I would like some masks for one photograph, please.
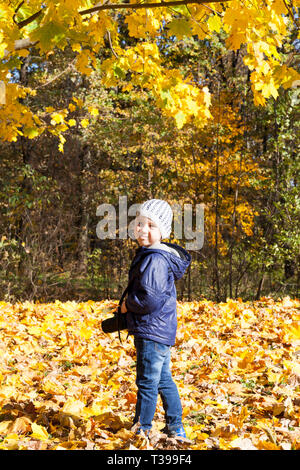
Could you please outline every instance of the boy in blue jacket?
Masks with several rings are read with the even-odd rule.
[[[186,437],[185,431],[182,424],[182,408],[177,387],[172,378],[170,367],[170,349],[175,343],[177,325],[176,292],[175,281],[183,276],[191,261],[191,256],[186,250],[175,244],[160,241],[164,238],[168,238],[170,234],[173,215],[170,205],[165,201],[157,199],[151,199],[142,204],[135,220],[135,228],[134,233],[139,245],[129,271],[129,282],[131,282],[127,295],[121,306],[121,313],[127,313],[128,333],[134,335],[134,340],[137,356],[137,367],[136,382],[138,389],[134,424],[139,422],[138,434],[141,430],[148,435],[150,431],[157,403],[158,393],[160,394],[165,412],[166,424],[165,431],[172,437]]]

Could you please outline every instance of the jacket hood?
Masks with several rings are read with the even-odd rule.
[[[154,248],[140,247],[136,250],[136,255],[133,261],[132,267],[139,262],[140,258],[145,254],[156,253],[158,252],[164,256],[168,263],[174,275],[175,280],[181,279],[191,262],[191,256],[185,249],[178,245],[173,243],[165,242],[160,242],[175,250],[178,252],[179,256],[174,253],[167,251],[163,249]]]

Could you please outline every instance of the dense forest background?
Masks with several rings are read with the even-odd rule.
[[[204,40],[193,37],[173,41],[172,36],[161,35],[158,45],[166,66],[175,69],[208,87],[213,97],[211,111],[213,118],[202,128],[191,122],[178,129],[172,119],[162,114],[149,93],[130,85],[130,72],[126,75],[116,68],[114,72],[122,85],[128,80],[128,91],[121,86],[107,87],[101,81],[100,67],[88,76],[79,74],[74,65],[75,52],[71,49],[57,50],[45,60],[33,46],[13,72],[13,80],[36,90],[36,95],[24,98],[34,110],[48,108],[50,118],[51,110],[69,107],[75,123],[65,135],[64,152],[59,151],[59,139],[49,133],[29,139],[21,136],[14,142],[0,143],[0,299],[12,302],[21,301],[85,300],[118,299],[127,284],[128,270],[138,244],[130,239],[99,240],[95,231],[99,219],[95,211],[101,203],[110,203],[118,210],[119,196],[127,196],[128,206],[152,198],[166,199],[170,204],[204,204],[204,244],[200,251],[191,251],[192,263],[188,272],[177,284],[178,300],[210,299],[220,302],[229,298],[258,299],[264,296],[299,296],[299,210],[299,125],[297,121],[299,105],[299,88],[280,89],[278,99],[270,98],[264,107],[254,105],[248,67],[242,61],[245,50],[230,51],[226,48],[225,39],[221,31]],[[124,48],[138,41],[128,35],[127,26],[119,17]],[[280,51],[288,59],[296,43],[292,34]],[[99,110],[86,128],[76,125],[80,118],[82,123],[95,104]],[[114,52],[107,36],[98,63]],[[69,102],[76,92],[78,100],[73,110]],[[171,235],[170,241],[185,246],[186,239],[174,240]]]

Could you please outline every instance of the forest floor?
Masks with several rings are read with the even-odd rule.
[[[0,301],[0,449],[79,449],[130,449],[253,450],[257,449],[278,450],[300,450],[300,300],[286,297],[279,301],[267,297],[254,302],[244,302],[240,299],[217,304],[206,300],[195,302],[177,302],[178,326],[176,344],[172,349],[172,372],[182,400],[184,424],[188,438],[182,442],[169,438],[161,432],[164,425],[164,411],[159,397],[151,437],[136,436],[132,427],[136,399],[135,370],[135,350],[132,337],[127,338],[123,331],[121,345],[117,333],[106,335],[101,331],[101,321],[110,316],[118,302],[110,300],[105,301],[36,303],[27,302],[12,304]]]

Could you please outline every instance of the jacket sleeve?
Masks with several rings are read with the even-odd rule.
[[[168,263],[159,255],[151,254],[144,259],[141,264],[138,279],[134,282],[132,290],[128,294],[125,303],[128,311],[141,315],[148,314],[155,310],[159,309],[165,301],[166,295],[168,295]]]

